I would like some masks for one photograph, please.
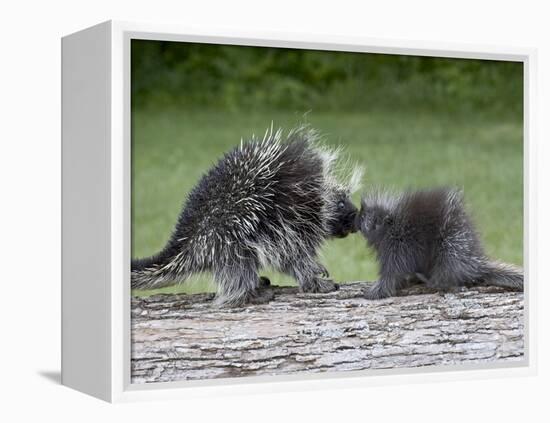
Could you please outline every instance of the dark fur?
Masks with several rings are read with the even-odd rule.
[[[410,192],[397,196],[376,192],[364,198],[357,219],[356,225],[376,252],[380,267],[380,278],[364,295],[371,300],[393,296],[410,281],[420,281],[435,289],[446,290],[461,286],[482,285],[496,285],[516,290],[523,290],[523,271],[513,266],[492,261],[485,254],[478,235],[470,217],[465,210],[462,192],[458,190],[439,188],[433,190]]]
[[[263,140],[252,140],[229,152],[203,177],[189,195],[170,239],[163,250],[155,256],[132,261],[132,288],[154,288],[183,281],[192,274],[200,272],[212,272],[218,288],[217,301],[219,305],[239,306],[246,303],[263,302],[271,299],[271,294],[260,288],[266,284],[257,274],[262,267],[270,266],[295,278],[304,292],[327,292],[338,288],[335,283],[322,277],[328,277],[328,272],[317,260],[317,250],[328,237],[344,237],[353,230],[357,209],[351,202],[346,187],[335,182],[331,175],[332,167],[329,151],[316,146],[316,133],[304,127],[290,132],[284,141],[281,132],[267,133]]]

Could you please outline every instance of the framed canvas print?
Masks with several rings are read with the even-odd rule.
[[[535,368],[533,328],[535,279],[531,251],[534,216],[532,109],[534,52],[525,49],[282,34],[246,34],[117,22],[107,22],[62,38],[63,261],[62,266],[62,383],[108,401],[316,387],[529,374]]]

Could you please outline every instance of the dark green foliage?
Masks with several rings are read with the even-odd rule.
[[[135,107],[174,105],[186,108],[218,108],[241,111],[258,108],[267,110],[362,111],[378,109],[412,108],[453,112],[484,109],[489,112],[503,113],[517,113],[522,111],[523,68],[521,63],[478,60],[304,50],[133,40],[132,45],[132,97]]]

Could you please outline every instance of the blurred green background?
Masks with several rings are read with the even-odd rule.
[[[465,188],[467,202],[490,255],[506,262],[522,265],[523,207],[523,68],[521,63],[390,55],[351,53],[132,40],[132,257],[141,257],[157,253],[168,240],[187,193],[224,152],[253,134],[263,134],[268,126],[288,128],[306,122],[323,132],[327,144],[343,145],[352,159],[366,165],[365,190],[375,185],[399,189],[426,187],[436,185],[456,185]],[[377,273],[375,257],[358,234],[345,239],[328,241],[322,252],[322,260],[336,281],[375,280]],[[156,292],[198,292],[215,290],[210,275],[199,275],[187,283],[153,291],[132,291],[136,295],[149,295]],[[274,285],[295,284],[291,279],[266,270]]]

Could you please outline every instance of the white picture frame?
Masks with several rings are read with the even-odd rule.
[[[389,40],[323,35],[235,31],[109,21],[62,38],[62,345],[62,384],[110,402],[171,398],[220,394],[250,393],[441,381],[530,375],[536,372],[536,299],[537,281],[535,271],[536,184],[534,122],[536,51],[526,48],[466,45],[419,41]],[[310,49],[517,61],[524,63],[524,235],[525,299],[525,360],[520,363],[488,365],[454,366],[284,376],[178,382],[134,385],[130,382],[130,47],[132,38],[158,40],[217,43],[253,46],[304,48]]]

